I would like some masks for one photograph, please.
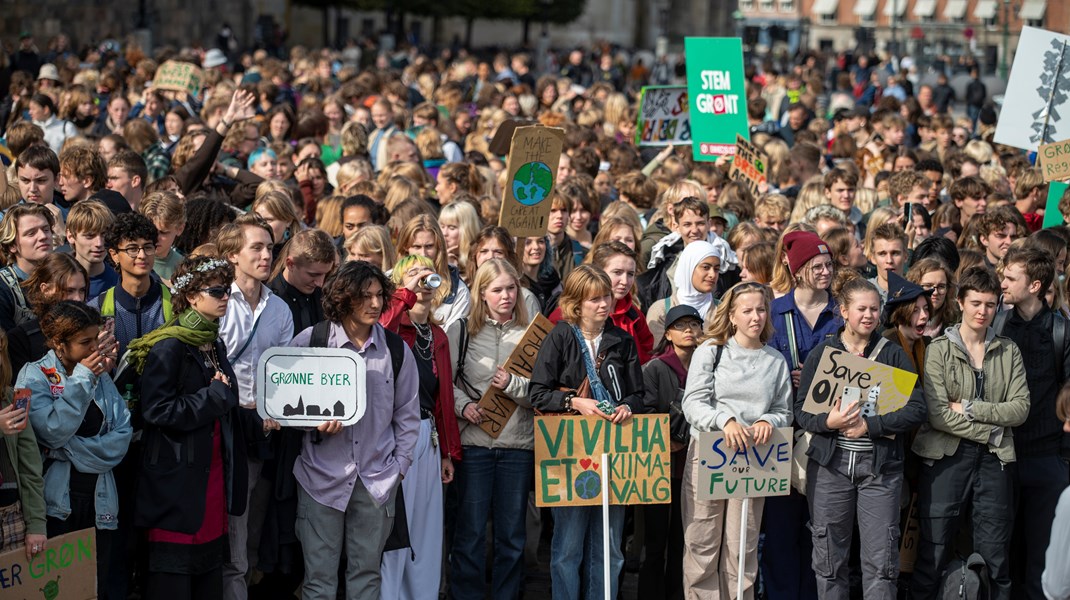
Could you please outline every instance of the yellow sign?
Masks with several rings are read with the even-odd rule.
[[[874,409],[876,414],[885,415],[900,409],[906,405],[917,381],[916,374],[856,356],[846,351],[826,346],[821,356],[817,371],[807,393],[803,410],[812,414],[824,414],[833,409],[847,387],[859,388],[863,414],[867,414],[867,404],[871,395],[876,395]]]

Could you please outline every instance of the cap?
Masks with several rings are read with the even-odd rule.
[[[821,254],[830,254],[827,244],[814,233],[807,231],[795,231],[784,236],[783,243],[787,257],[790,271],[793,275],[798,273],[809,260]]]
[[[890,309],[901,304],[912,302],[917,298],[925,294],[925,290],[916,284],[893,272],[888,272],[888,296],[886,302],[886,306]]]
[[[716,205],[710,204],[709,207],[709,219],[720,219],[728,223],[728,218],[724,210],[720,207]]]
[[[58,70],[54,64],[46,63],[41,66],[37,79],[38,80],[45,80],[60,81]]]
[[[665,318],[665,329],[668,330],[677,321],[684,318],[692,318],[700,322],[704,322],[702,318],[699,314],[696,308],[689,305],[680,304],[670,309]]]
[[[213,48],[206,53],[202,62],[202,66],[205,68],[212,68],[225,65],[228,61],[221,49]]]

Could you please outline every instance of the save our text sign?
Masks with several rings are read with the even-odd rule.
[[[718,157],[735,154],[737,134],[749,140],[749,131],[746,113],[746,100],[741,38],[709,38],[687,37],[685,44],[689,112],[692,140],[693,159],[701,161],[715,161]]]
[[[891,413],[905,406],[917,381],[916,374],[853,355],[849,352],[826,346],[822,353],[818,367],[806,396],[803,410],[812,414],[827,414],[842,396],[845,387],[855,387],[860,389],[863,415],[869,416],[872,411],[880,415]],[[875,406],[868,406],[868,399],[875,395]]]
[[[537,354],[543,340],[554,325],[544,316],[537,314],[519,343],[502,368],[511,374],[530,379]],[[492,437],[497,438],[517,408],[516,402],[498,388],[490,385],[477,404],[483,410],[484,418],[479,426]]]
[[[366,407],[366,366],[363,358],[355,352],[344,348],[319,348],[275,347],[263,353],[258,364],[256,383],[257,411],[262,418],[275,420],[285,426],[313,426],[330,421],[339,421],[344,425],[354,425],[364,414]]]
[[[608,468],[610,503],[619,505],[662,504],[671,502],[671,485],[668,414],[632,416],[619,426],[599,416],[539,416],[535,418],[535,464],[536,502],[538,506],[575,506],[598,505],[602,503],[601,461],[603,452],[609,456]]]
[[[31,560],[26,559],[25,548],[19,548],[0,554],[0,598],[7,600],[87,600],[97,598],[95,529],[91,528],[48,539],[46,549]]]
[[[698,438],[699,475],[696,487],[699,500],[714,500],[789,495],[791,488],[791,468],[793,433],[791,428],[775,428],[768,443],[737,449],[728,449],[723,432],[702,432]]]

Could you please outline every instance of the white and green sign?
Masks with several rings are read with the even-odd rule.
[[[685,39],[689,113],[694,159],[700,161],[715,161],[719,156],[735,155],[737,134],[749,141],[742,48],[740,38],[700,38],[690,37]]]
[[[257,410],[261,418],[277,420],[283,426],[315,426],[328,421],[339,421],[344,425],[356,424],[366,411],[366,365],[364,359],[355,352],[342,348],[305,348],[275,347],[264,352],[259,361],[256,380]]]

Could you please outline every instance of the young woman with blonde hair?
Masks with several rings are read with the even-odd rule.
[[[385,226],[369,225],[356,231],[346,239],[344,247],[347,253],[347,260],[360,260],[368,262],[381,269],[388,268],[396,262],[397,258],[396,250],[390,238],[389,230]]]
[[[456,266],[462,273],[466,271],[468,253],[471,243],[478,234],[482,226],[478,213],[474,206],[468,202],[455,202],[443,206],[440,212],[438,221],[445,238],[449,264]]]
[[[446,329],[455,321],[466,316],[469,312],[471,299],[469,289],[462,280],[458,268],[448,265],[448,252],[445,239],[436,219],[428,215],[419,215],[402,226],[398,234],[396,248],[400,254],[418,254],[428,258],[435,264],[435,270],[443,279],[433,295],[432,307],[436,318]]]

